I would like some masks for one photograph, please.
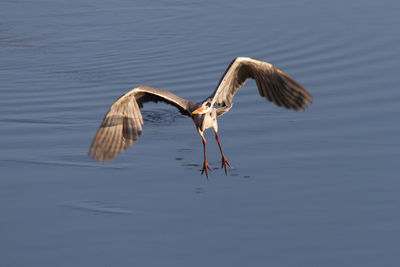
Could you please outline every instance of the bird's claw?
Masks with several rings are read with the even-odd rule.
[[[229,163],[225,157],[226,156],[222,156],[222,160],[221,169],[223,166],[225,173],[226,176],[227,174],[227,169],[226,165],[228,165],[231,169],[232,167]]]
[[[201,173],[203,176],[204,171],[208,180],[209,177],[208,176],[208,170],[212,171],[212,170],[207,161],[204,161],[203,166],[203,168]]]
[[[211,167],[209,165],[208,161],[204,161],[203,166],[201,173],[203,175],[205,172],[207,179],[209,178],[208,174],[208,170],[211,171],[212,171]],[[222,162],[221,169],[223,166],[225,173],[226,176],[227,174],[227,164],[231,169],[232,167],[225,157],[224,155],[222,158]]]

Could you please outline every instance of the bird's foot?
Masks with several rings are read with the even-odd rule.
[[[232,167],[227,160],[225,156],[222,156],[222,163],[221,168],[224,167],[225,173],[226,176],[227,174],[227,164],[231,169]]]
[[[208,170],[212,171],[212,170],[207,161],[204,161],[203,166],[203,168],[201,173],[203,176],[204,171],[208,180]]]

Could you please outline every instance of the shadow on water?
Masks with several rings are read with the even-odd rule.
[[[202,162],[185,161],[185,157],[183,155],[175,158],[176,161],[180,161],[182,166],[188,170],[196,170],[201,173],[202,171],[202,166],[203,168]],[[213,161],[208,160],[210,166],[212,170],[209,174],[211,178],[214,172],[220,172],[224,175],[225,175],[223,166],[222,165],[220,160],[211,160]],[[230,176],[235,177],[242,176],[242,178],[246,178],[247,179],[251,177],[250,175],[241,175],[239,169],[238,169],[233,166],[232,167],[232,168],[227,167],[227,175]],[[181,149],[177,149],[178,153],[193,153],[193,150],[188,148],[186,148]]]
[[[142,111],[143,120],[146,125],[169,125],[180,119],[191,119],[179,113],[176,109],[161,108],[154,106],[149,108],[146,104],[146,106]]]

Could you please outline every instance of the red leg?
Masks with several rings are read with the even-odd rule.
[[[205,173],[208,180],[208,170],[212,171],[212,170],[209,165],[206,159],[206,140],[203,135],[202,137],[203,143],[204,156],[204,160],[203,167],[201,174]]]
[[[231,168],[232,168],[228,161],[227,161],[225,156],[224,156],[223,152],[219,139],[218,133],[216,131],[215,133],[215,137],[219,147],[221,153],[222,159],[222,166],[220,167],[224,167],[225,173],[227,176],[227,169],[226,165],[227,165]]]

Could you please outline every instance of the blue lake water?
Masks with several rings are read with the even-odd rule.
[[[400,214],[400,104],[400,31],[400,1],[321,1],[311,0],[289,1],[93,1],[30,1],[23,0],[0,2],[0,266],[399,266]],[[167,89],[185,98],[200,101],[211,93],[231,60],[237,56],[248,56],[267,61],[283,69],[307,88],[314,95],[314,103],[304,112],[294,112],[279,108],[259,97],[255,82],[249,81],[238,93],[231,111],[219,119],[219,131],[225,154],[233,167],[226,177],[220,167],[220,155],[212,132],[207,132],[207,156],[213,169],[208,180],[200,174],[202,159],[202,144],[192,122],[165,104],[148,104],[143,110],[145,124],[139,142],[114,160],[105,164],[92,161],[87,155],[90,143],[106,111],[119,96],[138,85],[145,85]]]

